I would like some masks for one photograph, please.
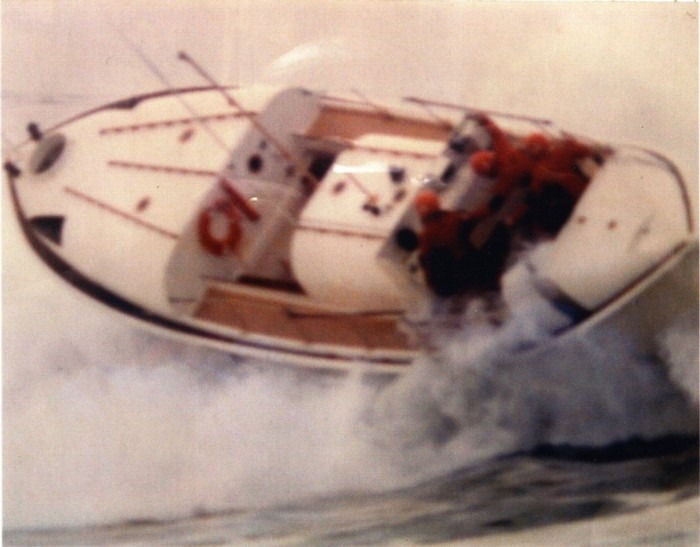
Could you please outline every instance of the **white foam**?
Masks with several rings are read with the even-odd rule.
[[[526,290],[531,279],[522,261],[505,278],[504,294],[513,308],[509,320],[499,329],[484,323],[468,324],[457,332],[438,332],[435,336],[441,340],[441,350],[430,359],[424,359],[415,370],[382,392],[371,410],[372,424],[395,448],[434,447],[421,465],[440,472],[464,462],[499,453],[527,449],[544,443],[600,446],[632,437],[653,438],[672,433],[693,434],[697,428],[695,412],[688,407],[679,386],[669,381],[667,364],[641,353],[626,334],[609,327],[595,329],[585,334],[554,338],[553,334],[566,319],[533,290]],[[696,361],[685,353],[693,344],[691,330],[682,325],[674,331],[669,343],[676,357],[683,358],[689,368]],[[416,464],[415,454],[409,451],[408,456]],[[547,252],[545,246],[535,252]],[[697,348],[697,331],[693,342]]]
[[[133,329],[112,312],[71,290],[35,260],[19,238],[6,247],[4,371],[4,517],[7,528],[75,525],[141,518],[173,518],[199,511],[213,511],[295,501],[310,496],[350,490],[377,491],[408,485],[496,454],[529,448],[540,443],[603,444],[635,435],[648,437],[694,430],[693,415],[661,366],[639,358],[622,333],[606,331],[545,345],[545,349],[516,353],[536,342],[547,341],[565,319],[532,289],[532,279],[522,261],[507,273],[503,292],[511,307],[510,317],[500,329],[483,320],[477,304],[465,314],[470,320],[460,328],[433,332],[442,351],[420,360],[411,372],[389,385],[380,386],[355,377],[317,376],[293,369],[250,362],[238,365],[226,355],[184,345]],[[692,345],[691,321],[665,337],[674,362],[693,359],[685,354]]]
[[[660,334],[659,338],[663,348],[663,355],[669,366],[669,373],[674,382],[686,392],[694,403],[698,404],[698,393],[700,384],[699,369],[700,364],[698,337],[698,312],[697,308],[679,318],[673,326]]]

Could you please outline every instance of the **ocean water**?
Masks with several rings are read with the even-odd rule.
[[[529,292],[527,269],[519,265],[509,272],[505,286],[514,314],[500,331],[477,319],[462,329],[429,332],[439,349],[398,379],[315,373],[192,347],[146,333],[64,285],[26,248],[3,189],[3,527],[6,544],[225,543],[279,543],[362,544],[397,542],[631,543],[696,544],[698,531],[698,320],[697,259],[668,294],[668,303],[689,302],[688,309],[655,335],[656,353],[644,353],[629,334],[612,326],[551,342],[538,351],[516,352],[530,342],[546,340],[561,318]],[[159,86],[114,32],[115,19],[176,79],[193,82],[167,58],[183,46],[234,81],[320,82],[320,86],[447,98],[555,117],[562,125],[619,141],[636,140],[671,151],[697,191],[697,39],[695,5],[666,8],[537,8],[433,7],[423,3],[359,3],[355,9],[322,2],[235,4],[227,10],[212,4],[180,4],[165,17],[132,4],[106,12],[40,1],[3,3],[3,153],[19,140],[27,119],[49,124],[103,102]],[[186,23],[196,13],[211,32],[204,36]],[[590,94],[571,108],[571,95],[586,83]],[[387,55],[385,70],[376,71],[375,50]],[[324,21],[349,20],[342,32]],[[464,36],[462,20],[481,31]],[[663,70],[665,79],[648,79]]]
[[[436,336],[444,339],[441,352],[418,362],[413,370],[396,380],[311,372],[232,357],[171,342],[122,323],[90,300],[43,280],[5,295],[5,360],[3,384],[5,541],[9,544],[111,544],[116,541],[196,542],[320,542],[326,544],[369,543],[389,541],[436,542],[526,530],[541,525],[636,512],[697,498],[697,391],[690,380],[697,363],[697,317],[684,316],[659,336],[661,356],[640,355],[623,334],[605,328],[531,352],[513,353],[514,344],[541,339],[557,317],[540,302],[521,302],[509,324],[497,333],[481,323]],[[698,528],[692,517],[670,528],[682,543],[691,541]],[[523,273],[515,269],[508,281],[517,286]]]

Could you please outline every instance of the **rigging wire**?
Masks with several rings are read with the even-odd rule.
[[[214,132],[207,122],[205,118],[192,107],[176,89],[167,77],[136,43],[131,40],[121,29],[113,25],[113,26],[130,48],[169,91],[173,91],[173,96],[179,101],[192,117],[196,123],[206,131],[225,153],[227,157],[232,152],[221,137]],[[236,189],[234,183],[227,178],[222,176],[219,180],[219,184],[239,208],[241,208],[248,219],[252,221],[257,221],[260,215],[248,201],[242,193]],[[223,88],[219,85],[215,83],[216,89],[223,90]]]
[[[115,27],[115,29],[130,48],[141,60],[153,75],[169,90],[174,92],[173,94],[198,124],[205,130],[227,155],[231,152],[228,147],[221,137],[214,132],[203,117],[183,98],[181,94],[175,92],[176,88],[165,75],[137,44],[130,39],[120,28]]]

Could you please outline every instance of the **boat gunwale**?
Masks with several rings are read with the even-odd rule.
[[[131,96],[121,100],[112,101],[103,105],[95,107],[79,113],[53,125],[41,131],[45,134],[51,133],[82,119],[104,111],[113,110],[130,110],[138,106],[141,102],[153,99],[157,99],[175,95],[214,91],[219,91],[221,87],[211,86],[193,86],[169,89],[164,89],[146,93]],[[29,137],[17,144],[17,148],[31,142],[31,137]],[[224,86],[224,89],[238,89],[238,86]]]

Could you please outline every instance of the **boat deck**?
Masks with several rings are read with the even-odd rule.
[[[348,313],[330,312],[315,305],[301,296],[290,302],[278,299],[231,285],[231,287],[209,286],[194,316],[198,319],[214,322],[221,326],[239,329],[243,332],[286,339],[291,342],[318,345],[338,346],[347,350],[410,352],[416,350],[407,335],[399,329],[400,313]]]

